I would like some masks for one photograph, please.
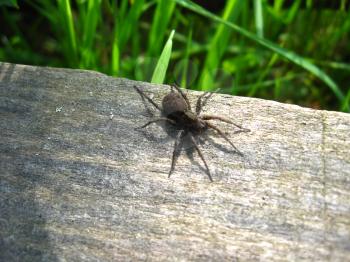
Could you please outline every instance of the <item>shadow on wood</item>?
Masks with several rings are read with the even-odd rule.
[[[218,123],[245,157],[234,154],[223,139],[210,132],[201,145],[213,175],[214,182],[210,184],[196,151],[188,158],[185,153],[180,156],[174,173],[169,180],[167,176],[170,167],[174,138],[162,125],[152,125],[141,131],[133,129],[149,121],[150,116],[141,99],[132,87],[136,83],[159,103],[170,87],[108,77],[99,73],[88,71],[36,67],[1,63],[0,68],[0,257],[0,261],[33,260],[156,260],[283,260],[344,261],[350,258],[350,115],[336,112],[319,111],[258,99],[215,94],[204,109],[204,113],[224,115],[252,132],[236,134],[229,124]],[[188,91],[189,98],[193,102],[201,92]]]

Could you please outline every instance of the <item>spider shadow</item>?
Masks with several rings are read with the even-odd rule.
[[[159,136],[157,132],[153,132],[152,130],[149,130],[153,128],[146,127],[148,128],[138,128],[140,127],[134,129],[139,132],[149,141],[159,143],[167,143],[174,140],[171,138],[175,138],[177,133],[177,131],[176,130],[172,130],[166,131],[167,136],[163,137],[164,136]],[[159,122],[157,123],[153,123],[152,126],[156,126],[161,127],[162,131],[167,130],[166,124],[167,126],[168,124],[169,123]]]
[[[206,132],[198,139],[208,141],[211,146],[213,146],[220,151],[221,151],[228,154],[232,154],[239,155],[237,151],[230,146],[227,142],[225,144],[217,143],[212,137],[209,133],[211,131],[208,131]],[[202,143],[204,144],[205,142],[203,141]]]
[[[218,150],[223,152],[227,154],[234,154],[240,156],[235,150],[228,145],[215,142],[211,135],[216,135],[209,131],[211,130],[207,130],[202,133],[197,135],[193,134],[193,136],[201,149],[207,142],[212,146]],[[207,171],[205,167],[202,162],[196,160],[194,154],[196,151],[195,147],[189,136],[190,135],[185,135],[182,139],[177,155],[180,156],[184,152],[190,161],[192,165],[198,166],[202,172],[206,173]],[[155,123],[163,129],[167,136],[164,140],[169,141],[170,138],[175,143],[177,135],[182,129],[179,127],[167,122]],[[203,156],[208,159],[205,155]]]
[[[194,151],[196,151],[192,141],[190,141],[189,137],[185,137],[180,149],[178,155],[181,155],[182,152],[184,152],[190,161],[191,165],[199,166],[198,167],[202,173],[207,173],[207,169],[205,167],[202,162],[197,161],[194,157]],[[203,147],[202,146],[205,142],[201,140],[200,140],[198,136],[194,136],[194,137],[196,140],[199,147]]]

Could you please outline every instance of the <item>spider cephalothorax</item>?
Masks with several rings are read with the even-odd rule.
[[[195,136],[203,132],[209,128],[213,129],[227,141],[228,141],[238,154],[242,156],[243,155],[220,129],[207,120],[219,120],[234,125],[240,129],[236,132],[247,132],[251,130],[246,129],[221,116],[209,115],[201,115],[200,113],[204,104],[203,97],[207,100],[214,93],[204,93],[200,95],[196,103],[196,108],[194,113],[192,110],[189,101],[185,93],[177,86],[173,84],[171,92],[164,97],[162,101],[162,107],[158,106],[152,99],[136,86],[134,87],[141,97],[145,98],[157,109],[161,112],[162,116],[154,119],[148,122],[139,128],[143,128],[153,123],[161,121],[166,121],[177,127],[179,131],[176,137],[169,176],[170,177],[175,168],[175,164],[177,159],[182,141],[185,136],[189,137],[204,164],[206,168],[209,179],[213,181],[210,171],[202,153],[194,137]],[[174,88],[178,91],[176,92],[172,89]]]

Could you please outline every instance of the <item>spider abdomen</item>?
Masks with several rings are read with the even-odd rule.
[[[172,92],[164,97],[162,101],[162,110],[164,115],[167,116],[171,117],[172,115],[176,115],[179,113],[181,114],[189,109],[187,104],[185,100],[182,98],[180,94]]]

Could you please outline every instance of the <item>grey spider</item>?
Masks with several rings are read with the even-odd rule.
[[[211,182],[213,181],[209,168],[201,150],[193,136],[199,135],[210,128],[215,130],[220,135],[231,145],[240,156],[244,156],[243,155],[222,131],[216,126],[207,120],[217,120],[231,124],[239,128],[240,129],[234,133],[243,132],[249,132],[250,130],[242,127],[221,116],[200,114],[203,106],[207,100],[211,97],[213,93],[209,93],[207,92],[200,95],[196,103],[196,107],[195,112],[192,111],[190,103],[186,94],[176,85],[171,85],[171,92],[164,97],[162,101],[162,108],[158,105],[146,94],[142,90],[136,86],[134,86],[135,90],[140,94],[140,96],[148,101],[161,113],[161,117],[156,118],[148,122],[139,128],[144,128],[153,123],[163,121],[167,122],[177,127],[179,131],[176,136],[172,158],[171,168],[168,175],[169,179],[174,170],[177,158],[178,158],[180,147],[184,137],[188,135],[206,168],[207,174]],[[175,87],[177,92],[173,91]]]

